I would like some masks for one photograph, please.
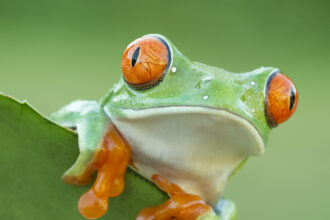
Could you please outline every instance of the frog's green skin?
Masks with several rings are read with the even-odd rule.
[[[161,38],[167,42],[171,51],[172,61],[165,76],[160,83],[151,88],[143,90],[137,90],[130,87],[122,78],[100,102],[88,101],[75,101],[52,115],[53,119],[64,126],[77,128],[79,139],[80,155],[76,163],[64,174],[68,176],[78,176],[84,172],[87,164],[101,147],[103,135],[109,127],[115,125],[130,144],[132,149],[132,157],[137,172],[149,179],[153,173],[157,173],[182,187],[187,192],[199,195],[208,203],[214,207],[215,212],[211,212],[199,218],[200,220],[217,219],[227,220],[235,218],[236,212],[234,204],[226,200],[219,201],[227,179],[240,164],[249,156],[262,154],[264,150],[264,144],[267,140],[270,129],[265,116],[265,88],[267,80],[272,73],[279,70],[274,68],[264,67],[245,73],[232,73],[222,69],[191,61],[183,55],[166,37],[159,35],[151,35]]]

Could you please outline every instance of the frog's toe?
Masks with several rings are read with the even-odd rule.
[[[187,193],[181,189],[177,184],[171,183],[165,178],[157,174],[153,174],[152,179],[160,189],[164,191],[169,194],[171,198],[167,201],[161,205],[156,207],[151,207],[143,209],[138,215],[137,220],[146,220],[150,219],[165,220],[169,219],[188,220],[216,220],[216,216],[211,207],[204,202],[199,196]]]

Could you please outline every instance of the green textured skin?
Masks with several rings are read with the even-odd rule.
[[[102,104],[106,110],[116,117],[126,117],[121,109],[142,109],[163,106],[205,106],[219,109],[223,109],[238,115],[252,123],[261,135],[264,141],[267,141],[270,129],[267,123],[264,111],[265,99],[265,86],[269,75],[278,69],[270,67],[264,67],[245,73],[232,73],[223,69],[191,61],[187,58],[166,38],[160,35],[156,35],[166,40],[170,46],[172,54],[172,62],[170,67],[162,82],[151,88],[144,90],[137,90],[132,88],[122,79],[112,88],[107,96],[102,100]],[[177,68],[175,74],[171,70],[172,66]],[[204,96],[208,96],[208,99],[203,99]]]

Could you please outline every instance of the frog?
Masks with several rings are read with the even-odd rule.
[[[262,67],[245,73],[234,73],[221,68],[211,66],[191,60],[182,54],[168,38],[159,34],[149,34],[138,38],[129,44],[122,55],[120,79],[100,101],[79,100],[74,101],[52,114],[51,119],[63,126],[76,130],[78,135],[79,155],[75,163],[63,175],[64,182],[76,185],[84,185],[92,181],[92,174],[97,171],[97,176],[92,188],[81,197],[78,203],[79,212],[86,218],[94,219],[103,216],[107,211],[109,197],[119,196],[124,190],[124,178],[127,167],[149,180],[169,195],[169,201],[157,207],[147,207],[138,214],[137,220],[155,219],[160,220],[172,219],[225,220],[236,220],[236,206],[234,202],[223,198],[224,188],[229,178],[238,171],[249,157],[263,154],[271,130],[289,119],[295,111],[298,103],[298,94],[294,83],[276,67]]]

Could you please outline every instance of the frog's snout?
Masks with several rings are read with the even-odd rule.
[[[266,85],[265,102],[265,108],[266,116],[268,123],[270,127],[274,127],[283,122],[289,119],[296,109],[298,102],[298,94],[295,86],[293,82],[285,75],[279,72],[272,73],[269,78]]]

